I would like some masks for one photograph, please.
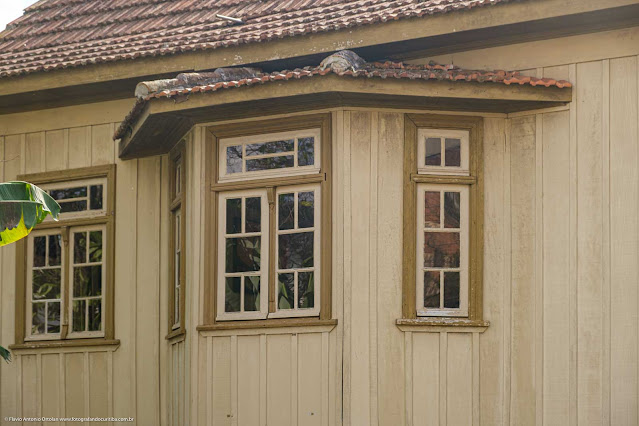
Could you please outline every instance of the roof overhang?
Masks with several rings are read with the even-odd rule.
[[[170,98],[154,98],[145,103],[133,126],[119,142],[119,154],[122,159],[136,158],[167,153],[196,124],[235,119],[342,106],[459,111],[509,113],[564,105],[572,100],[572,88],[566,88],[457,81],[423,81],[399,79],[351,78],[329,74],[320,77],[308,78],[246,86],[212,92],[196,93]]]

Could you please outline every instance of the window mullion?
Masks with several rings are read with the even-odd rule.
[[[269,207],[269,221],[268,225],[269,233],[268,251],[269,255],[268,276],[268,312],[273,314],[276,310],[276,275],[275,271],[276,265],[276,255],[275,251],[277,234],[276,211],[276,200],[275,202],[276,187],[267,187],[267,196]]]
[[[61,317],[60,338],[63,340],[67,338],[69,321],[69,284],[71,280],[69,279],[71,271],[70,264],[69,245],[69,237],[70,231],[68,226],[62,226],[61,231],[63,241],[62,268],[61,275],[62,295],[62,299],[60,303]]]

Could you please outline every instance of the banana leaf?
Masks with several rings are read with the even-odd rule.
[[[0,246],[7,245],[23,238],[28,235],[35,226],[40,223],[50,214],[56,221],[60,212],[60,206],[50,195],[35,185],[25,182],[13,181],[15,182],[0,183]]]
[[[3,359],[7,362],[9,362],[11,359],[11,353],[5,348],[1,346],[0,347],[0,357]]]

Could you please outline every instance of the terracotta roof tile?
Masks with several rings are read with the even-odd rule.
[[[413,17],[418,17],[507,2],[515,0],[91,0],[43,0],[25,9],[25,14],[8,25],[6,30],[0,34],[0,77],[78,66],[94,63],[128,60],[136,58],[226,47],[296,36],[312,33],[338,30],[350,27]],[[236,25],[217,18],[216,14],[240,18],[245,24]]]

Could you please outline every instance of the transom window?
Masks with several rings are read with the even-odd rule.
[[[420,174],[426,174],[431,173],[445,175],[469,175],[469,149],[468,145],[469,135],[469,131],[457,130],[448,130],[420,129],[418,136],[419,141],[417,150],[418,154],[418,170]]]
[[[86,217],[92,215],[103,215],[105,212],[105,204],[104,199],[106,192],[106,179],[102,178],[97,178],[80,181],[70,181],[43,185],[42,189],[49,193],[53,199],[57,201],[61,207],[60,218],[81,217]]]

